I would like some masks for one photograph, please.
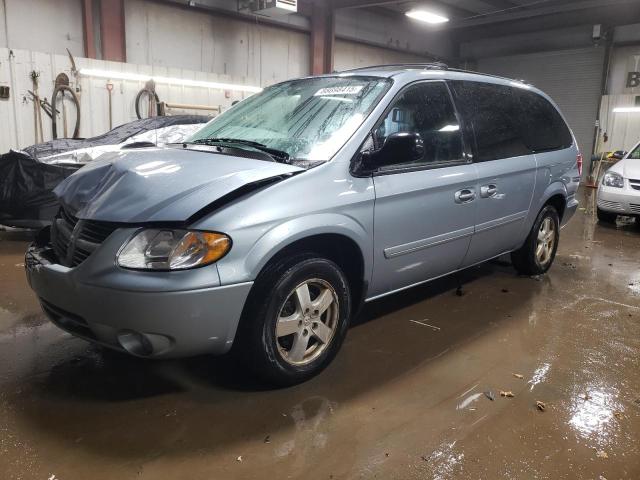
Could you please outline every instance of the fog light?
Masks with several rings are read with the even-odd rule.
[[[145,335],[131,330],[123,330],[117,336],[120,346],[129,353],[138,356],[150,356],[154,350],[153,345]]]

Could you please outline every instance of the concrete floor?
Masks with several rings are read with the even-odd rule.
[[[65,334],[46,321],[25,281],[22,264],[26,240],[15,233],[0,236],[0,477],[4,479],[113,479],[358,478],[551,478],[640,478],[640,227],[626,221],[613,228],[594,223],[592,197],[587,197],[573,222],[563,231],[556,263],[548,275],[538,279],[517,277],[508,263],[494,262],[463,273],[465,295],[455,296],[455,282],[448,278],[369,305],[350,331],[341,353],[329,369],[312,381],[288,390],[266,391],[239,376],[228,360],[204,358],[165,362],[143,361],[108,352]],[[547,404],[544,412],[535,409],[537,399]],[[513,392],[514,398],[499,397],[500,390]],[[484,392],[495,392],[491,402]]]

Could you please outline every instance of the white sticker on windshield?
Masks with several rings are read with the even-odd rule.
[[[362,90],[363,86],[359,85],[360,86],[342,86],[322,88],[315,93],[314,96],[342,95],[354,95],[358,93]]]

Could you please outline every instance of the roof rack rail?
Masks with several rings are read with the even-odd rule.
[[[395,67],[400,68],[421,68],[427,70],[449,70],[449,66],[442,62],[427,62],[425,63],[402,63],[388,64],[374,65],[345,70],[341,72],[349,72],[365,70],[380,69],[386,69]]]

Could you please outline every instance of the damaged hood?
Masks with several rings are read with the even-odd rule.
[[[303,171],[304,169],[290,165],[260,160],[200,151],[174,148],[149,148],[135,151],[106,153],[64,180],[53,190],[63,205],[79,218],[102,221],[132,223],[143,222],[184,221],[214,201],[244,186],[282,175]]]

